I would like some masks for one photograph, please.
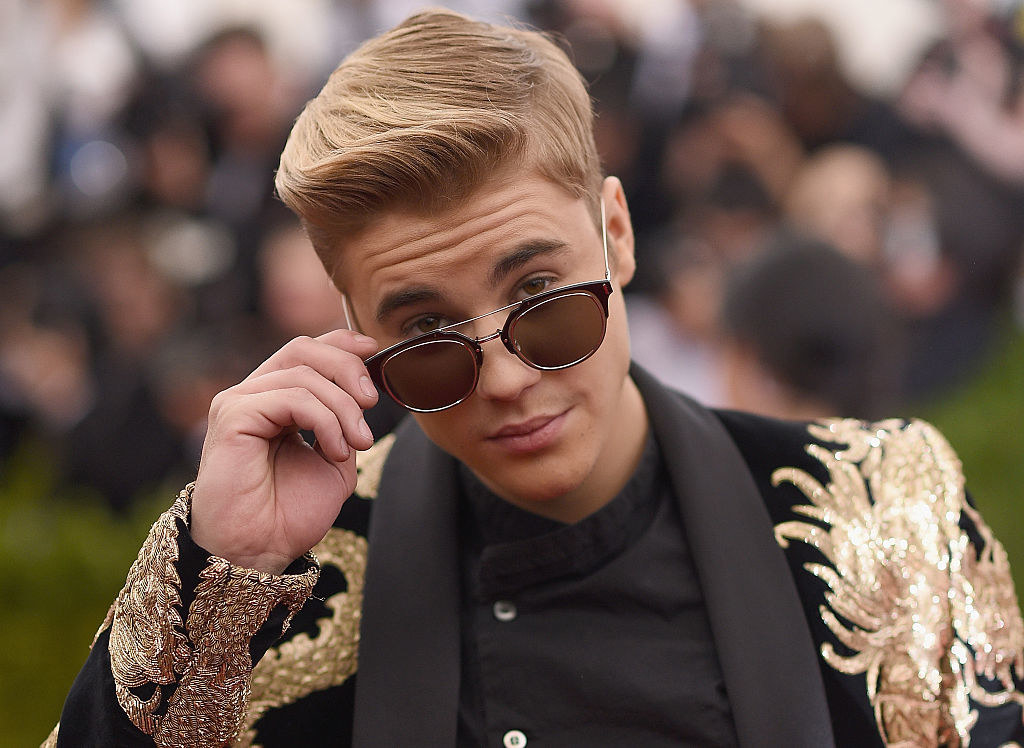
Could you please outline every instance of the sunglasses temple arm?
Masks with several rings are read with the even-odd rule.
[[[601,220],[602,240],[604,253],[605,271],[606,271],[605,280],[610,280],[610,270],[608,252],[606,217],[606,213],[604,200],[602,196],[600,204],[601,210]]]
[[[357,329],[353,322],[348,299],[346,294],[344,292],[341,294],[342,310],[344,318],[345,328],[353,331],[357,331]]]

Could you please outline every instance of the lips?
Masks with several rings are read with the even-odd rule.
[[[520,423],[508,425],[491,435],[489,438],[495,439],[499,438],[521,436],[528,434],[541,428],[558,416],[539,416]]]
[[[519,453],[533,452],[548,446],[554,442],[561,432],[567,411],[554,415],[539,416],[520,422],[507,425],[487,437],[488,441],[510,452]]]

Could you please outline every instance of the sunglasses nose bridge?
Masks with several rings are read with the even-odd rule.
[[[515,347],[515,345],[507,334],[505,329],[497,329],[492,333],[475,339],[479,350],[482,352],[482,345],[496,339],[500,339],[503,345],[510,353],[518,358],[521,358]]]
[[[495,339],[499,339],[506,350],[518,359],[532,368],[537,368],[520,354],[512,337],[509,333],[508,324],[504,328],[495,330],[493,333],[480,337],[474,338],[477,346],[477,350],[482,354],[483,350],[482,345]]]
[[[479,337],[475,338],[475,340],[478,345],[482,345],[485,343],[495,339],[502,335],[502,330],[498,329],[492,333]]]

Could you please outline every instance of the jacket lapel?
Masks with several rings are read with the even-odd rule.
[[[826,698],[813,643],[784,554],[776,543],[769,514],[743,458],[722,425],[711,412],[687,398],[666,389],[650,375],[634,365],[631,374],[640,389],[668,469],[698,572],[741,746],[805,746],[817,748],[834,744]]]
[[[388,458],[372,513],[363,606],[352,745],[363,748],[410,745],[454,745],[456,738],[460,660],[457,478],[452,459],[431,444],[410,417],[396,432],[396,440]]]

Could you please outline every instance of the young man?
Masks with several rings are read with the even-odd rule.
[[[64,706],[56,745],[553,745],[747,745],[768,746],[998,744],[1022,737],[1020,675],[1024,634],[1003,551],[966,500],[959,464],[940,434],[919,422],[788,424],[703,409],[630,366],[622,288],[635,270],[630,219],[620,182],[600,176],[587,91],[562,51],[539,34],[477,23],[454,14],[435,11],[414,17],[350,55],[299,117],[282,158],[277,191],[300,216],[346,302],[352,329],[288,343],[241,383],[215,397],[198,478],[154,526]],[[374,383],[413,413],[392,434],[372,436],[362,415],[378,398]],[[300,428],[316,434],[314,448],[298,438]]]

